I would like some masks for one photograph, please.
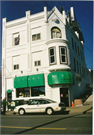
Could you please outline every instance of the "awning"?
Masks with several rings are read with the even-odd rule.
[[[37,75],[32,75],[28,77],[28,87],[33,87],[40,86],[44,86],[45,84],[44,78],[44,74],[35,74]]]
[[[12,90],[9,89],[5,92],[8,93],[12,93]]]
[[[73,84],[73,76],[71,72],[65,71],[56,71],[58,72],[53,72],[48,74],[48,85],[62,84]]]
[[[14,88],[21,88],[28,87],[27,82],[27,77],[29,76],[22,76],[20,77],[15,77],[14,80]]]

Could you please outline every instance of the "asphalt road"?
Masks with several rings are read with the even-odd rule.
[[[92,114],[80,114],[76,115],[66,114],[60,115],[62,114],[51,115],[51,116],[44,114],[29,114],[27,115],[22,116],[18,115],[1,115],[1,134],[92,134]]]

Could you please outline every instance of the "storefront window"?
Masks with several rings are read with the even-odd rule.
[[[32,96],[36,96],[45,95],[45,87],[32,87],[31,90],[31,94]]]
[[[21,97],[19,96],[26,97],[30,97],[30,88],[20,88],[16,89],[16,97]]]

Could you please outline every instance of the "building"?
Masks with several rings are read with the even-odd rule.
[[[77,98],[80,94],[84,93],[87,81],[86,78],[86,68],[84,52],[84,40],[80,25],[76,20],[74,14],[74,10],[71,6],[70,11],[67,15],[63,9],[61,14],[55,6],[51,11],[47,11],[47,7],[44,7],[44,11],[33,15],[31,15],[30,11],[26,11],[26,17],[22,18],[8,22],[6,18],[3,19],[2,42],[2,98],[7,97],[7,100],[12,99],[12,100],[17,99],[26,99],[36,97],[45,97],[59,102],[64,101],[66,106],[71,106],[72,101]]]

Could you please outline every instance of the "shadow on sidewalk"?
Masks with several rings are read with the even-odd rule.
[[[94,108],[92,106],[91,108],[83,112],[83,114],[86,114],[87,112],[88,111]]]

